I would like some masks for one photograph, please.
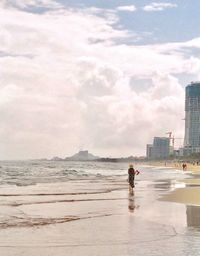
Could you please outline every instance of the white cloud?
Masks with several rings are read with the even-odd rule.
[[[137,10],[135,6],[133,5],[129,5],[127,6],[118,6],[117,9],[119,11],[124,11],[133,12]]]
[[[37,7],[54,8],[59,8],[64,7],[61,4],[56,1],[52,0],[1,0],[0,6],[5,7],[11,7],[24,8]]]
[[[94,11],[89,9],[75,10],[71,9],[52,11],[42,14],[35,14],[11,8],[1,8],[0,13],[0,54],[0,113],[1,117],[0,138],[1,143],[0,152],[1,158],[20,158],[51,157],[55,155],[65,156],[71,154],[82,145],[99,155],[117,155],[144,154],[145,144],[149,142],[154,135],[165,135],[166,131],[171,130],[181,137],[184,129],[182,120],[184,113],[184,90],[175,76],[184,73],[190,73],[196,75],[200,73],[200,60],[194,57],[188,57],[184,53],[185,48],[200,47],[199,39],[181,43],[139,46],[120,44],[115,42],[130,35],[126,31],[117,29],[114,23],[115,19],[108,20]],[[138,92],[133,88],[139,86],[138,81],[141,79],[147,79],[149,83],[148,89]]]
[[[162,11],[169,8],[176,8],[177,6],[176,4],[160,2],[161,3],[154,2],[152,3],[143,7],[144,11],[151,12],[158,11]]]

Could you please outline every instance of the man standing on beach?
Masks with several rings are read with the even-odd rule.
[[[133,193],[133,189],[135,186],[134,182],[135,176],[136,175],[140,174],[139,173],[139,171],[134,169],[132,164],[129,165],[128,173],[129,177],[128,176],[129,187],[129,191],[132,195]]]

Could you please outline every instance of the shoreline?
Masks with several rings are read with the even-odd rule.
[[[184,171],[190,171],[195,173],[196,172],[200,172],[200,165],[193,164],[190,162],[185,161],[181,162],[176,161],[172,160],[165,160],[167,161],[161,160],[163,161],[152,161],[146,162],[147,165],[152,166],[156,166],[165,167],[174,168],[178,170],[182,170],[183,171],[182,165],[184,162],[187,166],[187,169]]]
[[[199,176],[200,172],[200,165],[194,165],[188,162],[184,162],[185,163],[187,164],[187,169],[183,171],[182,166],[183,162],[180,162],[167,160],[168,161],[151,161],[147,163],[150,166],[165,168],[170,168],[174,169],[179,170],[184,174],[188,173],[192,176],[190,177],[186,177],[182,179],[176,181],[177,188],[176,186],[174,190],[173,190],[164,195],[158,200],[163,201],[164,201],[183,204],[187,205],[200,206],[200,180]],[[179,185],[177,184],[184,184],[183,187],[178,187]]]
[[[169,191],[159,199],[157,200],[168,202],[178,203],[188,206],[186,205],[200,206],[200,196],[198,196],[200,193],[200,165],[193,165],[192,163],[186,162],[181,162],[170,160],[166,160],[168,161],[159,161],[139,162],[135,162],[133,163],[135,167],[139,169],[139,167],[154,167],[166,169],[173,169],[181,171],[179,172],[184,174],[188,174],[192,177],[185,177],[182,179],[175,180],[176,184],[174,189],[170,191]],[[183,171],[182,165],[183,163],[187,164],[187,169]]]

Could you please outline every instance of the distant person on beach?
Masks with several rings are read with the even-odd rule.
[[[132,195],[133,193],[133,189],[135,186],[134,182],[135,178],[136,177],[134,176],[139,174],[139,171],[134,169],[132,164],[129,165],[128,174],[129,189],[129,191]]]
[[[183,172],[184,171],[188,170],[187,169],[187,166],[184,162],[182,165]]]

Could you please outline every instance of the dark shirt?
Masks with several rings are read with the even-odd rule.
[[[135,175],[135,172],[134,168],[129,168],[128,170],[128,174],[131,175]]]
[[[132,176],[138,175],[139,173],[139,171],[134,169],[134,167],[133,169],[132,167],[128,169],[128,174]]]

